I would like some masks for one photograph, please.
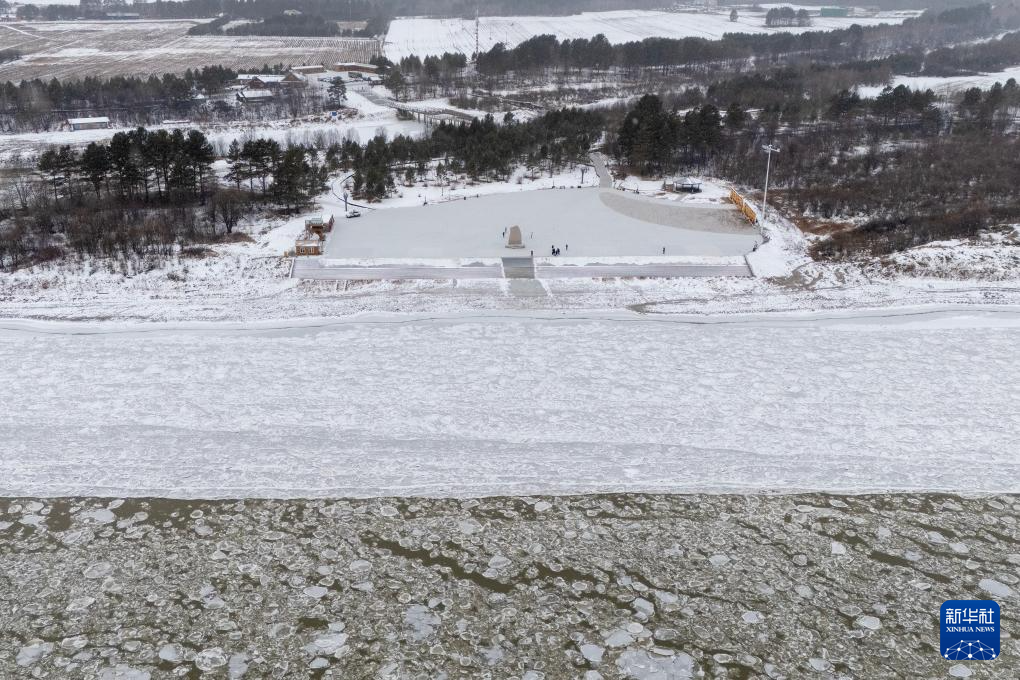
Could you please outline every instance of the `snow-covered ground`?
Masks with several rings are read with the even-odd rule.
[[[0,80],[51,78],[70,79],[74,77],[182,73],[187,69],[213,64],[240,70],[259,68],[265,64],[331,64],[351,61],[364,63],[379,53],[379,43],[375,39],[331,37],[310,38],[274,36],[187,35],[188,30],[201,20],[97,21],[0,22],[0,49],[13,48],[22,53],[23,57],[0,65]]]
[[[1020,225],[1014,225],[1010,230],[986,233],[973,242],[958,240],[932,242],[928,244],[884,257],[881,264],[912,276],[940,277],[950,279],[978,278],[991,281],[1015,279],[1020,269]]]
[[[839,264],[813,262],[807,254],[808,241],[795,225],[770,213],[766,242],[746,257],[757,278],[579,280],[543,280],[543,295],[522,297],[505,281],[414,281],[344,284],[296,281],[288,277],[292,261],[282,255],[293,248],[307,214],[320,211],[337,215],[341,232],[349,220],[343,220],[340,182],[320,200],[321,208],[299,215],[242,224],[241,229],[253,242],[211,246],[211,257],[174,259],[157,265],[143,262],[126,267],[111,261],[47,263],[0,275],[0,318],[71,319],[110,319],[146,321],[232,320],[237,321],[352,315],[366,311],[452,313],[470,310],[617,310],[628,307],[649,312],[709,314],[931,305],[1020,304],[1020,245],[1015,234],[993,233],[976,243],[931,244],[886,258]],[[378,209],[418,206],[423,215],[438,206],[421,207],[424,195],[432,204],[443,197],[510,192],[554,186],[576,186],[581,180],[579,167],[551,178],[471,185],[462,181],[454,188],[437,186],[432,176],[429,185],[401,188],[402,194],[372,205]],[[711,186],[698,199],[716,200],[723,186]],[[588,171],[584,183],[593,182],[594,173]],[[579,240],[563,256],[574,255]],[[640,200],[656,202],[662,199],[644,196]],[[473,199],[467,205],[483,205]]]
[[[629,174],[624,180],[614,181],[613,186],[630,194],[637,194],[651,196],[676,203],[689,204],[721,204],[730,202],[730,186],[723,182],[715,181],[709,178],[695,177],[683,177],[673,178],[681,180],[690,179],[696,182],[700,182],[701,191],[697,193],[677,193],[665,191],[663,187],[663,180],[657,179],[643,179]]]
[[[1004,85],[1010,78],[1020,80],[1020,66],[1014,66],[1001,71],[962,76],[937,77],[933,76],[895,76],[890,84],[893,87],[904,85],[916,90],[932,89],[937,95],[947,95],[975,87],[983,89],[988,89],[997,82]],[[857,88],[858,94],[863,97],[875,97],[883,90],[885,86],[861,86]]]
[[[242,496],[559,494],[592,491],[711,491],[876,490],[1020,491],[1020,410],[1020,365],[1013,359],[1020,337],[1020,307],[940,313],[914,309],[899,313],[799,314],[764,317],[644,316],[632,313],[524,313],[379,316],[247,324],[147,325],[1,322],[0,344],[5,402],[18,405],[0,412],[0,437],[5,443],[1,495]]]
[[[391,138],[400,134],[417,137],[425,132],[425,124],[416,120],[399,120],[394,109],[376,104],[354,89],[348,90],[346,106],[357,113],[353,118],[330,119],[327,114],[296,119],[206,124],[187,124],[182,127],[196,127],[204,132],[218,153],[224,153],[232,141],[260,138],[274,139],[283,144],[310,144],[321,148],[350,137],[362,145],[379,133]],[[117,132],[129,131],[132,127],[116,127],[111,129],[72,131],[68,130],[0,135],[0,163],[28,163],[44,150],[53,145],[69,145],[81,148],[92,142],[108,140]],[[183,124],[172,123],[147,126],[150,130],[180,128]]]
[[[901,23],[906,17],[915,16],[920,12],[889,12],[866,18],[832,18],[812,17],[812,27],[805,28],[791,27],[769,28],[764,25],[764,13],[742,12],[737,22],[730,22],[728,10],[713,12],[678,12],[631,10],[585,13],[567,16],[533,16],[481,17],[478,37],[481,50],[488,50],[500,41],[510,48],[535,35],[552,34],[561,39],[591,38],[601,33],[612,43],[623,43],[653,37],[697,37],[717,39],[728,33],[762,33],[820,31],[846,28],[853,24],[868,25]],[[387,57],[395,61],[413,53],[421,57],[449,52],[473,53],[475,49],[475,23],[474,19],[411,17],[393,20],[386,38],[385,51]]]
[[[282,144],[312,144],[320,147],[349,137],[363,144],[379,133],[391,138],[397,135],[420,136],[425,128],[421,122],[397,120],[395,113],[391,110],[386,114],[333,121],[271,121],[249,124],[195,126],[204,131],[217,152],[223,153],[234,139],[241,141],[259,138],[275,139]],[[116,132],[126,132],[132,128],[115,128],[110,130],[60,131],[0,136],[0,162],[28,163],[45,149],[54,145],[86,146],[89,142],[109,140]],[[181,128],[181,124],[149,125],[149,130]]]

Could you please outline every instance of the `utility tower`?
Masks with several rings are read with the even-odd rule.
[[[480,25],[479,10],[479,6],[476,2],[475,36],[475,45],[474,58],[476,62],[478,57],[480,53]]]

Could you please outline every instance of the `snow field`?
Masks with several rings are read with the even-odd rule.
[[[932,89],[937,95],[945,96],[974,87],[988,89],[997,82],[1004,85],[1010,79],[1020,80],[1020,66],[1015,66],[996,72],[982,73],[973,75],[940,77],[932,76],[895,76],[890,84],[891,87],[903,85],[916,90]],[[881,93],[885,86],[862,86],[857,88],[858,94],[862,97],[875,97]]]
[[[189,36],[186,31],[199,21],[184,20],[180,21],[116,21],[18,22],[0,25],[0,49],[15,48],[23,53],[23,58],[0,65],[0,81],[55,77],[62,79],[89,76],[138,75],[181,73],[188,69],[214,64],[242,70],[257,68],[265,64],[331,64],[344,61],[365,62],[379,53],[379,41],[362,38],[307,38],[251,36]]]
[[[501,41],[510,48],[536,35],[551,34],[560,39],[591,38],[601,33],[613,44],[642,40],[651,37],[698,37],[717,40],[727,33],[757,33],[823,31],[849,27],[853,23],[868,25],[899,23],[918,12],[891,12],[865,18],[829,18],[813,17],[811,27],[768,28],[764,26],[764,13],[742,12],[738,22],[729,22],[729,11],[692,13],[634,10],[604,11],[565,16],[536,16],[480,17],[479,48],[487,51]],[[473,19],[410,17],[393,20],[387,33],[384,51],[389,59],[396,61],[413,53],[421,57],[449,52],[473,53],[475,49],[475,23]]]

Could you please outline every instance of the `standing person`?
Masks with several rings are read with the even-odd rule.
[[[564,250],[569,251],[569,245],[567,244],[565,244]]]
[[[666,253],[666,249],[664,246],[662,250],[662,255],[665,255]]]

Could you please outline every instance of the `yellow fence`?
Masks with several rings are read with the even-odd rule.
[[[731,201],[735,204],[745,217],[752,224],[756,223],[757,218],[755,212],[736,191],[731,189],[730,195]]]

